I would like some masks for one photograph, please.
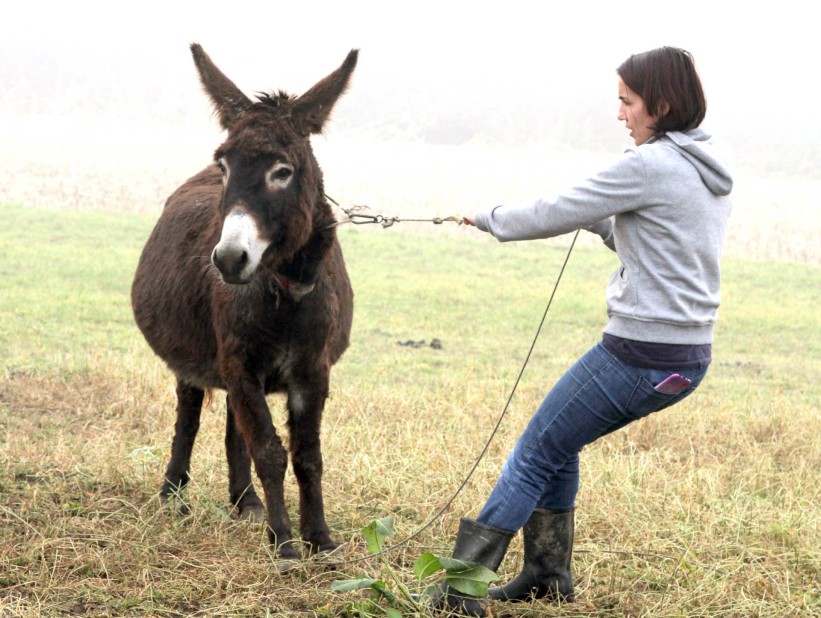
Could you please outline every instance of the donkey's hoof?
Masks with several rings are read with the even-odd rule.
[[[329,536],[325,535],[317,538],[302,537],[308,548],[309,553],[312,555],[319,553],[323,553],[330,552],[338,548],[340,545],[334,541]]]
[[[241,520],[253,523],[264,523],[266,520],[266,513],[264,507],[260,506],[249,506],[238,510],[238,518]]]
[[[310,544],[310,549],[311,553],[322,553],[331,552],[335,550],[340,547],[340,544],[333,541],[329,539],[329,541],[318,544]]]
[[[289,541],[279,545],[276,549],[277,562],[286,561],[298,561],[301,559],[301,555],[297,547],[297,543],[293,541]]]
[[[290,572],[302,567],[303,563],[299,559],[289,558],[278,558],[274,563],[277,572],[281,573],[285,573]]]
[[[163,509],[181,516],[187,516],[191,514],[191,509],[178,493],[174,493],[169,495],[160,495],[161,504]]]

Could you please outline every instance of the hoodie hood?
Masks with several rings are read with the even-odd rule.
[[[660,140],[674,148],[697,169],[706,187],[714,194],[720,196],[730,195],[733,185],[732,173],[726,155],[721,147],[713,141],[712,137],[701,129],[698,128],[685,133],[679,132],[668,132]]]

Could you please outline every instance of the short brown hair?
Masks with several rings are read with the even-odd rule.
[[[657,134],[673,131],[686,132],[699,126],[706,115],[706,101],[700,79],[695,67],[694,59],[688,51],[672,47],[663,47],[632,55],[618,67],[617,72],[626,86],[639,95],[643,100],[648,113],[659,118],[654,128]]]

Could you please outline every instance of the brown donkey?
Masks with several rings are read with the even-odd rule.
[[[320,423],[329,388],[330,369],[348,346],[353,310],[353,294],[336,234],[334,215],[324,195],[322,174],[311,148],[309,135],[321,132],[336,101],[346,89],[357,60],[357,49],[350,52],[341,66],[298,98],[282,93],[258,96],[257,102],[246,97],[213,63],[198,44],[190,46],[202,83],[228,136],[214,154],[214,163],[190,179],[170,197],[142,253],[132,287],[132,304],[136,322],[155,353],[164,360],[176,376],[177,416],[171,454],[161,494],[166,499],[186,486],[205,390],[215,388],[227,390],[226,446],[230,500],[241,517],[263,517],[263,506],[251,483],[251,460],[264,490],[269,539],[283,559],[299,557],[285,504],[283,483],[289,457],[274,427],[265,395],[286,392],[290,451],[299,490],[301,536],[312,551],[336,548],[325,519],[321,483]]]

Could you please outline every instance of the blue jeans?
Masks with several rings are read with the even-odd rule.
[[[677,403],[693,392],[706,375],[707,366],[694,369],[662,370],[633,367],[618,359],[598,343],[572,366],[553,387],[533,416],[510,455],[488,500],[477,519],[481,523],[509,531],[517,531],[526,523],[534,509],[566,510],[574,507],[579,485],[579,454],[584,446],[632,422]],[[679,373],[691,379],[692,383],[677,395],[656,392],[653,387],[672,373]]]

